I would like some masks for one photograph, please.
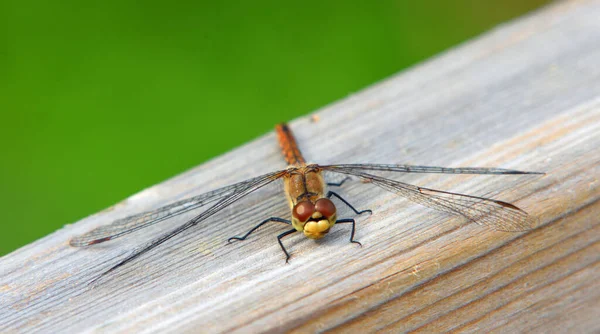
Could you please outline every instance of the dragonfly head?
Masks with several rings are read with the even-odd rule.
[[[314,204],[310,201],[307,200],[299,202],[295,205],[292,211],[292,225],[299,231],[303,231],[305,236],[311,239],[319,239],[324,237],[329,231],[336,221],[336,207],[330,199],[326,198],[319,198]]]

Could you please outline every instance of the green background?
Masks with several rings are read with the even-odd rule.
[[[114,1],[29,1],[5,0],[0,3],[0,207],[1,213],[0,256],[59,228],[113,204],[142,189],[192,167],[271,130],[274,124],[306,114],[485,31],[498,24],[543,5],[548,0],[457,1],[341,1],[265,2],[202,2]]]

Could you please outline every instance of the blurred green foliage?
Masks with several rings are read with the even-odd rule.
[[[2,151],[0,169],[0,207],[1,213],[0,256],[62,227],[102,209],[142,189],[198,164],[269,131],[276,122],[292,119],[332,102],[480,33],[500,23],[543,5],[548,0],[458,1],[340,1],[278,2],[128,1],[28,1],[6,0],[0,3],[0,137]]]

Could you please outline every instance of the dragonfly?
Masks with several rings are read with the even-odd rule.
[[[342,164],[330,165],[308,164],[302,154],[291,130],[287,124],[282,123],[275,126],[279,143],[284,157],[289,166],[285,169],[272,172],[172,203],[157,209],[116,220],[108,225],[98,227],[85,234],[74,237],[69,241],[72,247],[85,247],[115,239],[192,210],[207,206],[208,208],[179,226],[163,234],[139,248],[100,275],[98,279],[129,263],[178,235],[187,231],[204,222],[214,215],[252,193],[277,180],[282,180],[284,190],[291,212],[291,219],[272,217],[266,219],[256,225],[243,235],[229,238],[228,242],[245,240],[258,229],[268,223],[275,222],[287,225],[290,229],[278,235],[277,240],[288,263],[290,255],[281,240],[285,237],[301,231],[308,239],[320,239],[326,236],[336,224],[351,224],[350,242],[361,245],[359,241],[355,240],[356,222],[354,218],[338,218],[337,209],[332,199],[336,198],[358,215],[365,213],[372,214],[372,210],[358,210],[345,199],[336,192],[327,190],[327,186],[340,186],[349,178],[354,177],[394,193],[413,202],[433,209],[462,217],[468,221],[487,226],[497,230],[513,232],[530,230],[536,226],[536,219],[520,208],[510,203],[493,199],[438,190],[405,183],[373,174],[378,172],[504,175],[545,174],[538,172],[532,172],[498,168],[467,167],[457,168],[393,164]],[[322,172],[336,173],[345,178],[337,183],[326,183]]]

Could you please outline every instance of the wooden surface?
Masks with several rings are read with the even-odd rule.
[[[502,167],[547,172],[546,176],[466,176],[404,175],[398,179],[427,187],[496,198],[516,204],[540,218],[540,227],[525,233],[496,232],[417,205],[368,184],[352,180],[338,191],[357,207],[374,209],[373,216],[359,216],[356,238],[364,244],[362,248],[348,242],[349,226],[340,226],[318,243],[297,234],[284,241],[293,256],[287,266],[275,238],[285,227],[273,225],[260,230],[247,241],[226,245],[226,238],[243,233],[265,217],[290,215],[279,186],[268,186],[185,235],[176,238],[113,274],[92,290],[86,284],[154,235],[184,222],[189,214],[162,223],[155,228],[81,250],[67,246],[71,237],[119,218],[285,166],[273,132],[218,158],[146,190],[110,208],[64,228],[0,259],[0,332],[68,332],[94,330],[101,332],[169,331],[173,332],[340,331],[483,331],[590,332],[600,330],[600,30],[600,1],[574,1],[557,4],[501,27],[481,37],[317,112],[319,122],[307,117],[290,123],[308,160],[321,163],[399,163],[429,165]],[[349,210],[341,209],[340,215],[351,217]]]

